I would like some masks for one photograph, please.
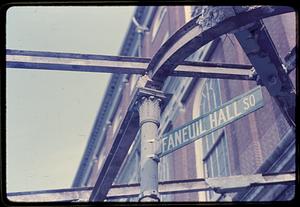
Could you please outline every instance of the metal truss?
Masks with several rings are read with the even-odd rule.
[[[205,178],[200,179],[178,180],[159,182],[159,195],[165,195],[177,193],[187,193],[205,191],[213,190],[217,193],[222,194],[237,192],[245,188],[249,187],[280,184],[295,184],[295,172],[286,172],[288,173],[265,174],[239,175],[224,177]],[[12,193],[8,194],[8,198],[13,201],[38,202],[63,202],[85,202],[89,201],[89,197],[94,187],[85,187],[83,188],[78,188],[54,190],[17,193]],[[113,199],[117,199],[135,197],[139,196],[140,190],[140,183],[133,183],[135,184],[119,185],[113,185],[109,191],[105,199],[108,201]]]

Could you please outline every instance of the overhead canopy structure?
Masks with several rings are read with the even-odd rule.
[[[294,11],[291,7],[266,6],[248,7],[235,6],[230,8],[233,13],[228,16],[221,16],[210,20],[214,23],[209,26],[199,22],[199,15],[186,24],[168,39],[151,59],[143,58],[71,54],[7,50],[7,68],[21,68],[97,72],[132,73],[145,75],[134,92],[132,98],[129,103],[125,108],[126,113],[123,118],[113,138],[114,141],[106,158],[102,166],[96,183],[90,194],[89,201],[102,201],[107,198],[115,178],[139,129],[138,114],[136,107],[136,101],[145,87],[151,90],[160,90],[168,76],[193,76],[215,78],[250,80],[260,80],[260,84],[264,85],[275,99],[290,125],[295,127],[295,91],[290,79],[273,45],[272,40],[268,36],[267,30],[262,28],[261,19]],[[234,33],[248,57],[252,65],[224,64],[202,62],[202,63],[186,61],[188,57],[204,45],[229,32]],[[271,67],[272,71],[266,72],[265,67]],[[255,32],[256,35],[248,37]]]
[[[197,50],[204,45],[218,37],[229,32],[236,30],[251,23],[259,21],[264,18],[289,12],[295,12],[291,7],[274,7],[257,7],[248,11],[244,11],[233,16],[223,19],[219,19],[220,21],[212,27],[205,30],[198,25],[197,21],[199,17],[196,17],[186,24],[167,40],[154,56],[151,60],[147,70],[151,81],[146,82],[145,86],[150,87],[161,88],[165,79],[171,74],[172,74],[176,67],[184,61],[188,57]],[[106,181],[111,179],[106,176],[111,175],[110,166],[114,166],[110,159],[106,159],[105,163],[102,168],[90,198],[91,201],[100,201],[105,199],[109,189],[110,184]],[[291,82],[287,74],[282,74],[289,83],[288,88],[282,87],[280,90],[284,97],[288,96],[288,97],[295,100],[295,93],[291,93],[292,89],[290,83]],[[295,110],[295,105],[281,102],[279,105],[283,110],[287,111],[287,108],[292,114]],[[290,123],[295,121],[289,118],[294,116],[291,114],[286,117]],[[123,120],[121,123],[120,129],[124,129],[125,122]],[[269,59],[265,59],[261,64],[268,64]],[[118,143],[114,141],[112,148],[117,147]],[[273,44],[268,42],[273,40],[268,39],[266,44]],[[258,73],[259,76],[264,76],[264,73]],[[280,72],[283,68],[276,68]],[[134,123],[130,126],[138,127]],[[130,149],[121,148],[121,151]],[[277,99],[279,95],[273,98]],[[115,153],[120,152],[117,149]],[[119,157],[121,159],[125,159],[120,157]],[[113,174],[118,174],[114,172]]]

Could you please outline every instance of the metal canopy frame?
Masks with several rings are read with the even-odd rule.
[[[212,190],[220,194],[236,192],[249,187],[280,184],[285,185],[295,182],[296,172],[286,172],[284,173],[262,174],[243,175],[239,175],[223,177],[190,179],[186,180],[176,180],[159,182],[159,192],[161,195],[165,195],[177,193],[198,192]],[[41,191],[36,191],[21,193],[9,193],[8,196],[12,201],[37,201],[42,202],[46,201],[67,202],[73,202],[88,201],[94,187],[79,187],[81,188],[61,189]],[[131,183],[133,184],[116,185],[112,185],[106,197],[109,200],[115,199],[135,197],[139,196],[140,183]]]
[[[70,54],[63,54],[44,52],[39,55],[29,51],[25,51],[7,50],[7,68],[23,68],[57,70],[82,71],[91,72],[103,72],[130,73],[144,74],[145,81],[139,81],[139,87],[153,88],[159,90],[162,88],[165,79],[169,76],[193,76],[215,78],[253,80],[257,80],[261,77],[264,85],[264,71],[256,68],[261,67],[254,62],[246,47],[249,42],[242,40],[239,31],[236,34],[237,38],[248,56],[255,69],[248,65],[244,65],[205,63],[198,63],[184,60],[204,45],[224,34],[238,30],[254,22],[259,22],[261,19],[294,11],[291,7],[285,7],[269,6],[266,8],[263,6],[246,11],[236,12],[236,15],[220,20],[216,25],[204,30],[198,23],[199,15],[193,19],[181,28],[165,42],[152,59],[127,57],[106,56]],[[105,160],[95,185],[89,198],[90,201],[101,201],[107,198],[113,182],[128,151],[139,129],[138,116],[136,109],[136,102],[140,92],[138,87],[135,89],[133,97],[128,105],[124,106],[127,112],[122,120],[116,133],[113,138],[114,141],[108,155]],[[260,42],[256,44],[265,45],[268,49],[268,53],[271,48],[272,63],[276,65],[275,70],[286,79],[288,88],[283,87],[279,87],[275,94],[270,87],[266,87],[274,97],[289,123],[293,124],[295,108],[293,101],[295,96],[292,90],[289,77],[284,73],[277,63],[281,61],[272,48],[267,46],[273,44],[271,39],[267,37],[266,44]],[[274,85],[280,84],[280,82],[275,82]]]

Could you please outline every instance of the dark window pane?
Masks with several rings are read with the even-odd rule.
[[[213,151],[211,155],[212,164],[213,172],[213,177],[219,176],[218,175],[219,172],[218,171],[218,166],[217,168],[218,162],[216,152],[217,151]]]

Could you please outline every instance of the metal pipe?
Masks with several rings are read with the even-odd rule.
[[[133,15],[132,21],[135,25],[136,27],[136,31],[138,35],[138,44],[139,42],[138,51],[138,56],[141,57],[142,55],[142,34],[143,36],[144,32],[149,31],[149,28],[138,23],[135,17]]]
[[[153,96],[147,97],[141,97],[141,102],[139,106],[140,128],[141,132],[141,159],[140,163],[141,187],[141,193],[138,201],[160,201],[158,193],[158,166],[159,158],[156,152],[157,152],[156,148],[159,142],[158,136],[158,130],[161,110],[160,107],[160,99]]]

